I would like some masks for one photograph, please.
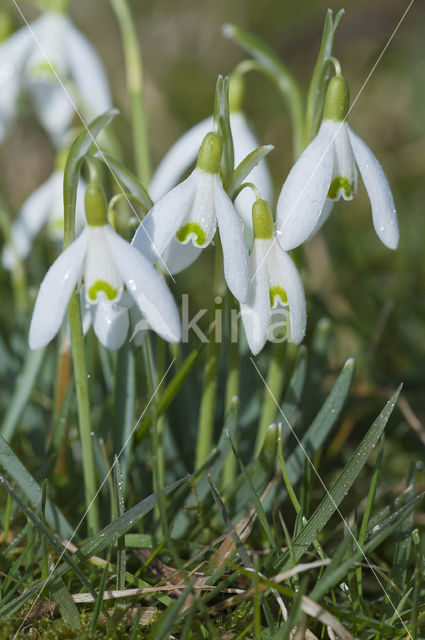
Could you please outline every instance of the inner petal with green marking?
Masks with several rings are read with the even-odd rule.
[[[176,236],[181,243],[186,244],[192,239],[194,244],[198,245],[200,247],[205,245],[206,241],[206,233],[204,229],[198,223],[194,222],[189,222],[178,229]]]
[[[49,62],[41,61],[31,67],[29,72],[32,79],[36,81],[52,81],[56,80],[55,72],[52,66]]]
[[[97,300],[99,293],[104,293],[108,301],[113,301],[118,297],[119,291],[109,283],[103,280],[98,280],[92,284],[88,290],[87,294],[89,299],[94,302]]]
[[[279,304],[282,305],[287,305],[288,301],[286,291],[282,287],[278,285],[273,286],[269,288],[270,303],[272,308],[276,308]]]
[[[328,198],[335,200],[342,196],[347,200],[352,199],[354,190],[354,186],[353,182],[346,177],[340,176],[336,176],[332,181],[329,188],[328,194]]]

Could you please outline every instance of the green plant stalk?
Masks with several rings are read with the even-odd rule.
[[[86,511],[89,536],[99,531],[99,515],[97,502],[95,501],[96,491],[95,468],[94,462],[93,443],[91,433],[90,413],[86,363],[79,294],[74,292],[69,303],[69,323],[71,339],[71,345],[79,420],[79,425],[83,464]]]
[[[130,102],[133,138],[134,142],[134,156],[137,175],[145,186],[149,184],[151,175],[146,112],[145,107],[142,60],[133,18],[127,0],[110,0],[111,5],[117,17],[123,44],[128,89],[130,96]]]
[[[225,414],[226,416],[233,405],[233,399],[235,396],[239,397],[239,355],[238,342],[233,342],[231,339],[229,350],[229,355],[228,372],[226,385],[225,408]],[[222,484],[223,488],[231,486],[236,477],[237,469],[237,461],[232,451],[230,451],[223,469],[223,477]],[[233,296],[229,296],[231,303],[234,299]],[[231,316],[229,319],[229,327],[231,322]]]
[[[207,347],[207,353],[204,374],[203,390],[201,399],[200,408],[195,461],[195,470],[199,468],[209,455],[212,446],[218,381],[219,349],[219,343],[217,340],[217,326],[215,326],[211,333]],[[218,234],[216,234],[215,268],[213,294],[214,296],[214,309],[216,313],[218,307],[217,302],[217,298],[223,296],[223,263],[221,243]]]
[[[264,397],[262,405],[262,411],[258,428],[255,449],[255,455],[258,455],[265,437],[268,427],[275,421],[277,409],[276,402],[280,402],[281,393],[285,375],[285,370],[284,363],[288,346],[286,342],[273,344],[273,350],[272,357],[270,361],[266,380],[267,386],[264,390]]]

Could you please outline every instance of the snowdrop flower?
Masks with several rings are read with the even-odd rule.
[[[233,204],[224,189],[218,172],[221,160],[222,144],[220,136],[213,131],[206,135],[200,149],[197,165],[189,177],[169,192],[155,204],[140,225],[131,243],[152,262],[160,261],[170,273],[176,273],[184,269],[196,259],[202,250],[212,242],[218,225],[223,252],[225,278],[230,290],[238,300],[245,301],[248,295],[249,265],[248,253],[244,238],[243,224],[238,216]]]
[[[179,342],[181,333],[180,320],[175,302],[164,280],[149,261],[115,232],[106,219],[106,205],[103,193],[97,184],[90,184],[86,193],[86,213],[88,225],[80,235],[59,257],[49,269],[40,287],[35,305],[29,333],[29,347],[35,350],[46,345],[55,336],[61,325],[70,298],[77,286],[84,282],[86,303],[93,308],[93,326],[98,337],[107,348],[118,348],[124,342],[128,329],[128,293],[154,331],[169,342]]]
[[[12,247],[8,246],[3,248],[2,257],[2,265],[9,270],[13,270],[16,264],[15,251],[23,260],[29,255],[34,238],[46,224],[47,232],[52,241],[63,242],[64,221],[63,212],[63,169],[56,169],[50,177],[25,200],[12,226]],[[77,192],[76,213],[76,225],[77,231],[81,230],[84,222],[84,201],[83,196],[86,186],[84,180],[80,178]]]
[[[192,165],[196,158],[203,139],[213,127],[213,118],[209,117],[196,125],[187,132],[169,149],[156,170],[150,185],[149,191],[154,203],[171,189],[178,181],[187,169]],[[234,73],[231,77],[229,92],[230,122],[234,146],[234,160],[236,166],[250,153],[256,149],[260,144],[241,110],[242,95],[243,91],[240,75]],[[266,161],[262,160],[248,175],[247,179],[255,184],[266,199],[272,199],[272,182]],[[248,229],[252,229],[252,206],[255,199],[250,189],[243,189],[236,199],[235,205],[245,224]]]
[[[332,201],[342,197],[346,200],[351,200],[357,189],[357,169],[359,170],[366,188],[371,204],[374,229],[381,240],[388,248],[397,249],[399,234],[395,205],[388,181],[380,164],[369,148],[351,129],[345,120],[348,112],[349,97],[347,85],[344,76],[336,75],[331,79],[327,91],[322,124],[316,137],[304,151],[291,170],[282,188],[277,205],[277,229],[282,234],[277,236],[283,249],[288,250],[295,248],[318,231],[330,213]]]
[[[246,304],[241,304],[241,315],[249,347],[254,355],[260,352],[268,339],[282,341],[282,328],[286,333],[286,338],[299,345],[305,335],[306,323],[306,305],[304,291],[300,276],[292,260],[276,240],[271,213],[267,202],[259,199],[254,203],[252,212],[254,233],[254,241],[250,257],[251,267],[251,276],[249,298]],[[279,328],[279,337],[275,334]]]
[[[30,97],[39,120],[57,146],[62,144],[64,135],[70,124],[74,115],[75,108],[71,101],[77,104],[84,117],[91,119],[109,109],[111,105],[110,93],[107,80],[100,60],[89,42],[72,24],[68,17],[61,13],[52,11],[45,13],[28,27],[24,26],[0,45],[0,142],[5,135],[16,110],[16,104],[20,91],[26,92]]]

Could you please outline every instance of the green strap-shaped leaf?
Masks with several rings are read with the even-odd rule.
[[[355,371],[355,365],[354,360],[350,358],[345,364],[330,393],[316,417],[300,440],[300,444],[296,445],[292,453],[287,457],[286,466],[287,471],[291,484],[296,484],[302,475],[306,458],[306,453],[311,457],[323,444],[339,417],[349,394],[354,377]],[[285,447],[283,451],[285,458]]]
[[[71,146],[68,154],[64,171],[64,249],[75,240],[75,210],[78,180],[80,171],[84,158],[89,152],[97,136],[112,120],[119,112],[117,109],[110,109],[92,121],[76,139]]]
[[[327,77],[329,73],[329,57],[331,56],[334,38],[336,29],[345,10],[341,9],[333,20],[333,11],[328,8],[326,16],[321,45],[309,89],[307,103],[304,145],[307,146],[317,133],[321,116],[327,83]]]
[[[6,441],[0,435],[0,467],[13,481],[18,486],[32,509],[37,509],[41,505],[42,495],[42,491],[40,486],[20,461]],[[52,529],[57,531],[62,537],[69,539],[73,534],[73,529],[59,510],[50,499],[47,499],[45,513],[45,517],[46,521]]]
[[[0,427],[0,432],[5,440],[10,441],[13,435],[19,420],[26,406],[37,378],[42,363],[45,349],[39,349],[34,351],[28,350],[27,356],[21,373],[17,380],[13,396],[8,406],[8,409]]]
[[[348,492],[354,481],[361,470],[383,431],[396,403],[401,387],[401,385],[386,405],[372,425],[334,485],[328,492],[306,525],[293,540],[294,559],[296,563],[317,537]],[[289,568],[292,563],[288,554],[284,554],[278,565],[279,572]]]
[[[274,149],[273,145],[265,145],[257,148],[245,157],[234,171],[229,184],[228,189],[229,197],[233,199],[240,186],[248,175],[268,153]]]
[[[74,602],[70,593],[61,577],[59,577],[52,581],[49,587],[50,593],[53,599],[58,605],[64,623],[75,629],[81,629],[81,621],[78,609]]]
[[[224,186],[226,190],[234,170],[234,152],[233,139],[230,126],[229,105],[229,78],[219,75],[217,81],[216,86],[214,108],[214,122],[221,136],[223,145],[221,167],[221,174]]]

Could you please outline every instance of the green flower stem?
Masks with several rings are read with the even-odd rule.
[[[207,347],[207,353],[204,374],[203,390],[201,399],[200,408],[195,463],[195,469],[199,468],[208,456],[211,450],[213,438],[214,425],[218,379],[219,351],[219,343],[217,339],[217,327],[215,326],[210,335]],[[222,249],[218,233],[216,237],[215,270],[213,292],[214,298],[214,312],[218,311],[218,306],[217,301],[221,299],[224,295],[223,284],[224,283]]]
[[[91,425],[86,359],[79,293],[75,290],[68,305],[69,322],[74,378],[76,387],[79,428],[82,451],[85,497],[88,530],[88,534],[92,535],[98,531],[100,527],[98,505],[95,500],[96,492],[95,466]],[[64,189],[64,250],[75,240],[75,217],[76,189],[78,182],[78,171],[69,160],[65,168]]]
[[[76,388],[80,435],[82,451],[86,508],[87,512],[88,534],[92,535],[99,530],[99,518],[98,505],[95,500],[96,492],[95,467],[94,462],[93,443],[91,432],[90,412],[86,362],[81,316],[80,299],[79,294],[74,291],[69,304],[69,321],[74,374]]]
[[[285,374],[285,369],[284,364],[287,348],[287,342],[279,343],[273,345],[273,351],[267,375],[267,386],[264,391],[264,396],[260,421],[258,429],[255,449],[256,455],[260,452],[268,427],[275,421],[277,409],[275,401],[280,401]]]
[[[148,185],[151,177],[150,158],[148,140],[147,120],[145,109],[142,60],[134,21],[129,8],[127,0],[109,0],[116,15],[120,28],[123,45],[128,89],[130,94],[132,129],[134,144],[134,151],[136,171],[143,184]]]
[[[239,384],[240,380],[239,369],[239,349],[237,341],[232,341],[232,321],[231,310],[236,307],[236,299],[229,293],[228,298],[229,305],[228,312],[228,325],[230,333],[230,343],[229,350],[228,371],[226,384],[225,407],[225,416],[233,405],[233,399],[235,396],[239,397]],[[223,487],[230,487],[236,478],[237,468],[237,461],[232,451],[230,451],[223,469]]]

